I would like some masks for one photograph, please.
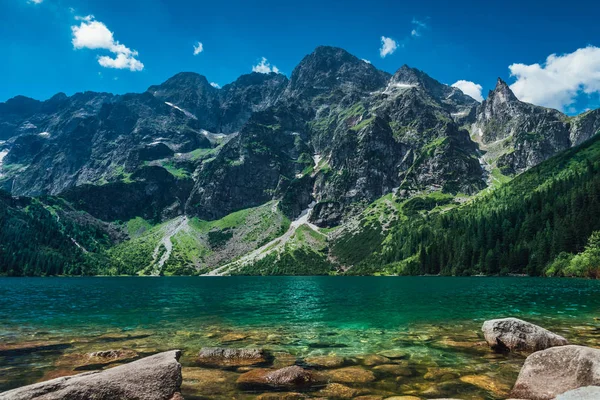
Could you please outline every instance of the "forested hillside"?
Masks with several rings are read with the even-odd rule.
[[[600,229],[600,138],[596,138],[552,158],[494,190],[477,196],[470,202],[445,212],[425,212],[414,214],[408,219],[396,224],[386,245],[350,270],[356,274],[384,273],[461,275],[468,274],[518,274],[543,275],[546,269],[561,252],[576,253],[583,251],[591,234]],[[573,271],[573,275],[595,276],[595,272],[588,270]],[[569,258],[563,254],[563,259]]]

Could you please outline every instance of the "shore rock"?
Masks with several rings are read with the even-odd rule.
[[[270,357],[263,349],[243,349],[221,348],[203,348],[199,353],[197,360],[198,364],[209,367],[224,368],[230,368],[250,366],[254,366],[266,363]]]
[[[558,396],[557,396],[555,400],[595,400],[600,399],[600,386],[588,386],[566,392]]]
[[[570,344],[565,338],[536,325],[516,318],[505,318],[485,321],[482,328],[487,343],[495,350],[501,352],[505,351],[522,352],[534,352],[556,346],[562,346]]]
[[[255,369],[241,375],[237,380],[237,384],[243,387],[249,388],[264,387],[280,389],[281,388],[301,388],[311,386],[319,381],[318,376],[311,371],[302,368],[298,366],[290,366],[278,370],[264,369]]]
[[[549,400],[571,390],[587,386],[595,386],[600,385],[600,350],[576,345],[569,345],[549,349],[533,353],[526,359],[511,393],[511,397],[535,400]]]
[[[111,400],[115,399],[128,400],[172,400],[179,392],[182,381],[181,366],[178,362],[181,352],[177,350],[157,354],[125,365],[102,371],[89,372],[73,376],[60,378],[23,387],[6,392],[0,394],[0,400],[86,400],[90,399],[99,400]]]

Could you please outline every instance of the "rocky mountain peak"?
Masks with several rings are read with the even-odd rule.
[[[518,102],[519,101],[510,88],[506,82],[499,77],[496,85],[495,89],[489,92],[488,98],[491,102],[496,103]]]
[[[307,55],[293,71],[286,93],[287,98],[304,98],[311,99],[321,94],[338,90],[346,94],[352,92],[369,92],[385,87],[390,74],[378,70],[372,65],[360,59],[341,48],[325,46],[318,46],[311,54]]]

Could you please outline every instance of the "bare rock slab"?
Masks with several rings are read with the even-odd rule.
[[[175,350],[161,353],[127,364],[106,370],[90,372],[72,376],[59,378],[23,387],[6,392],[0,394],[0,400],[112,400],[116,399],[125,400],[170,400],[176,398],[182,382],[181,365],[178,361],[181,353],[179,350]]]
[[[550,400],[566,392],[583,387],[600,385],[600,350],[581,346],[570,345],[552,348],[534,353],[527,357],[511,393],[511,397],[535,400]]]
[[[487,343],[494,349],[501,352],[507,351],[514,352],[533,352],[547,349],[551,347],[569,345],[568,341],[563,337],[534,324],[515,318],[505,318],[485,321],[482,328]]]

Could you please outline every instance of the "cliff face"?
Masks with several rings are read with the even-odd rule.
[[[496,164],[504,173],[512,175],[522,172],[536,165],[561,151],[581,143],[597,133],[600,128],[598,111],[589,112],[576,117],[569,117],[559,111],[529,104],[519,101],[505,82],[499,79],[496,88],[490,92],[487,99],[477,108],[476,121],[473,125],[472,131],[484,146],[494,146],[502,148],[497,156]]]

